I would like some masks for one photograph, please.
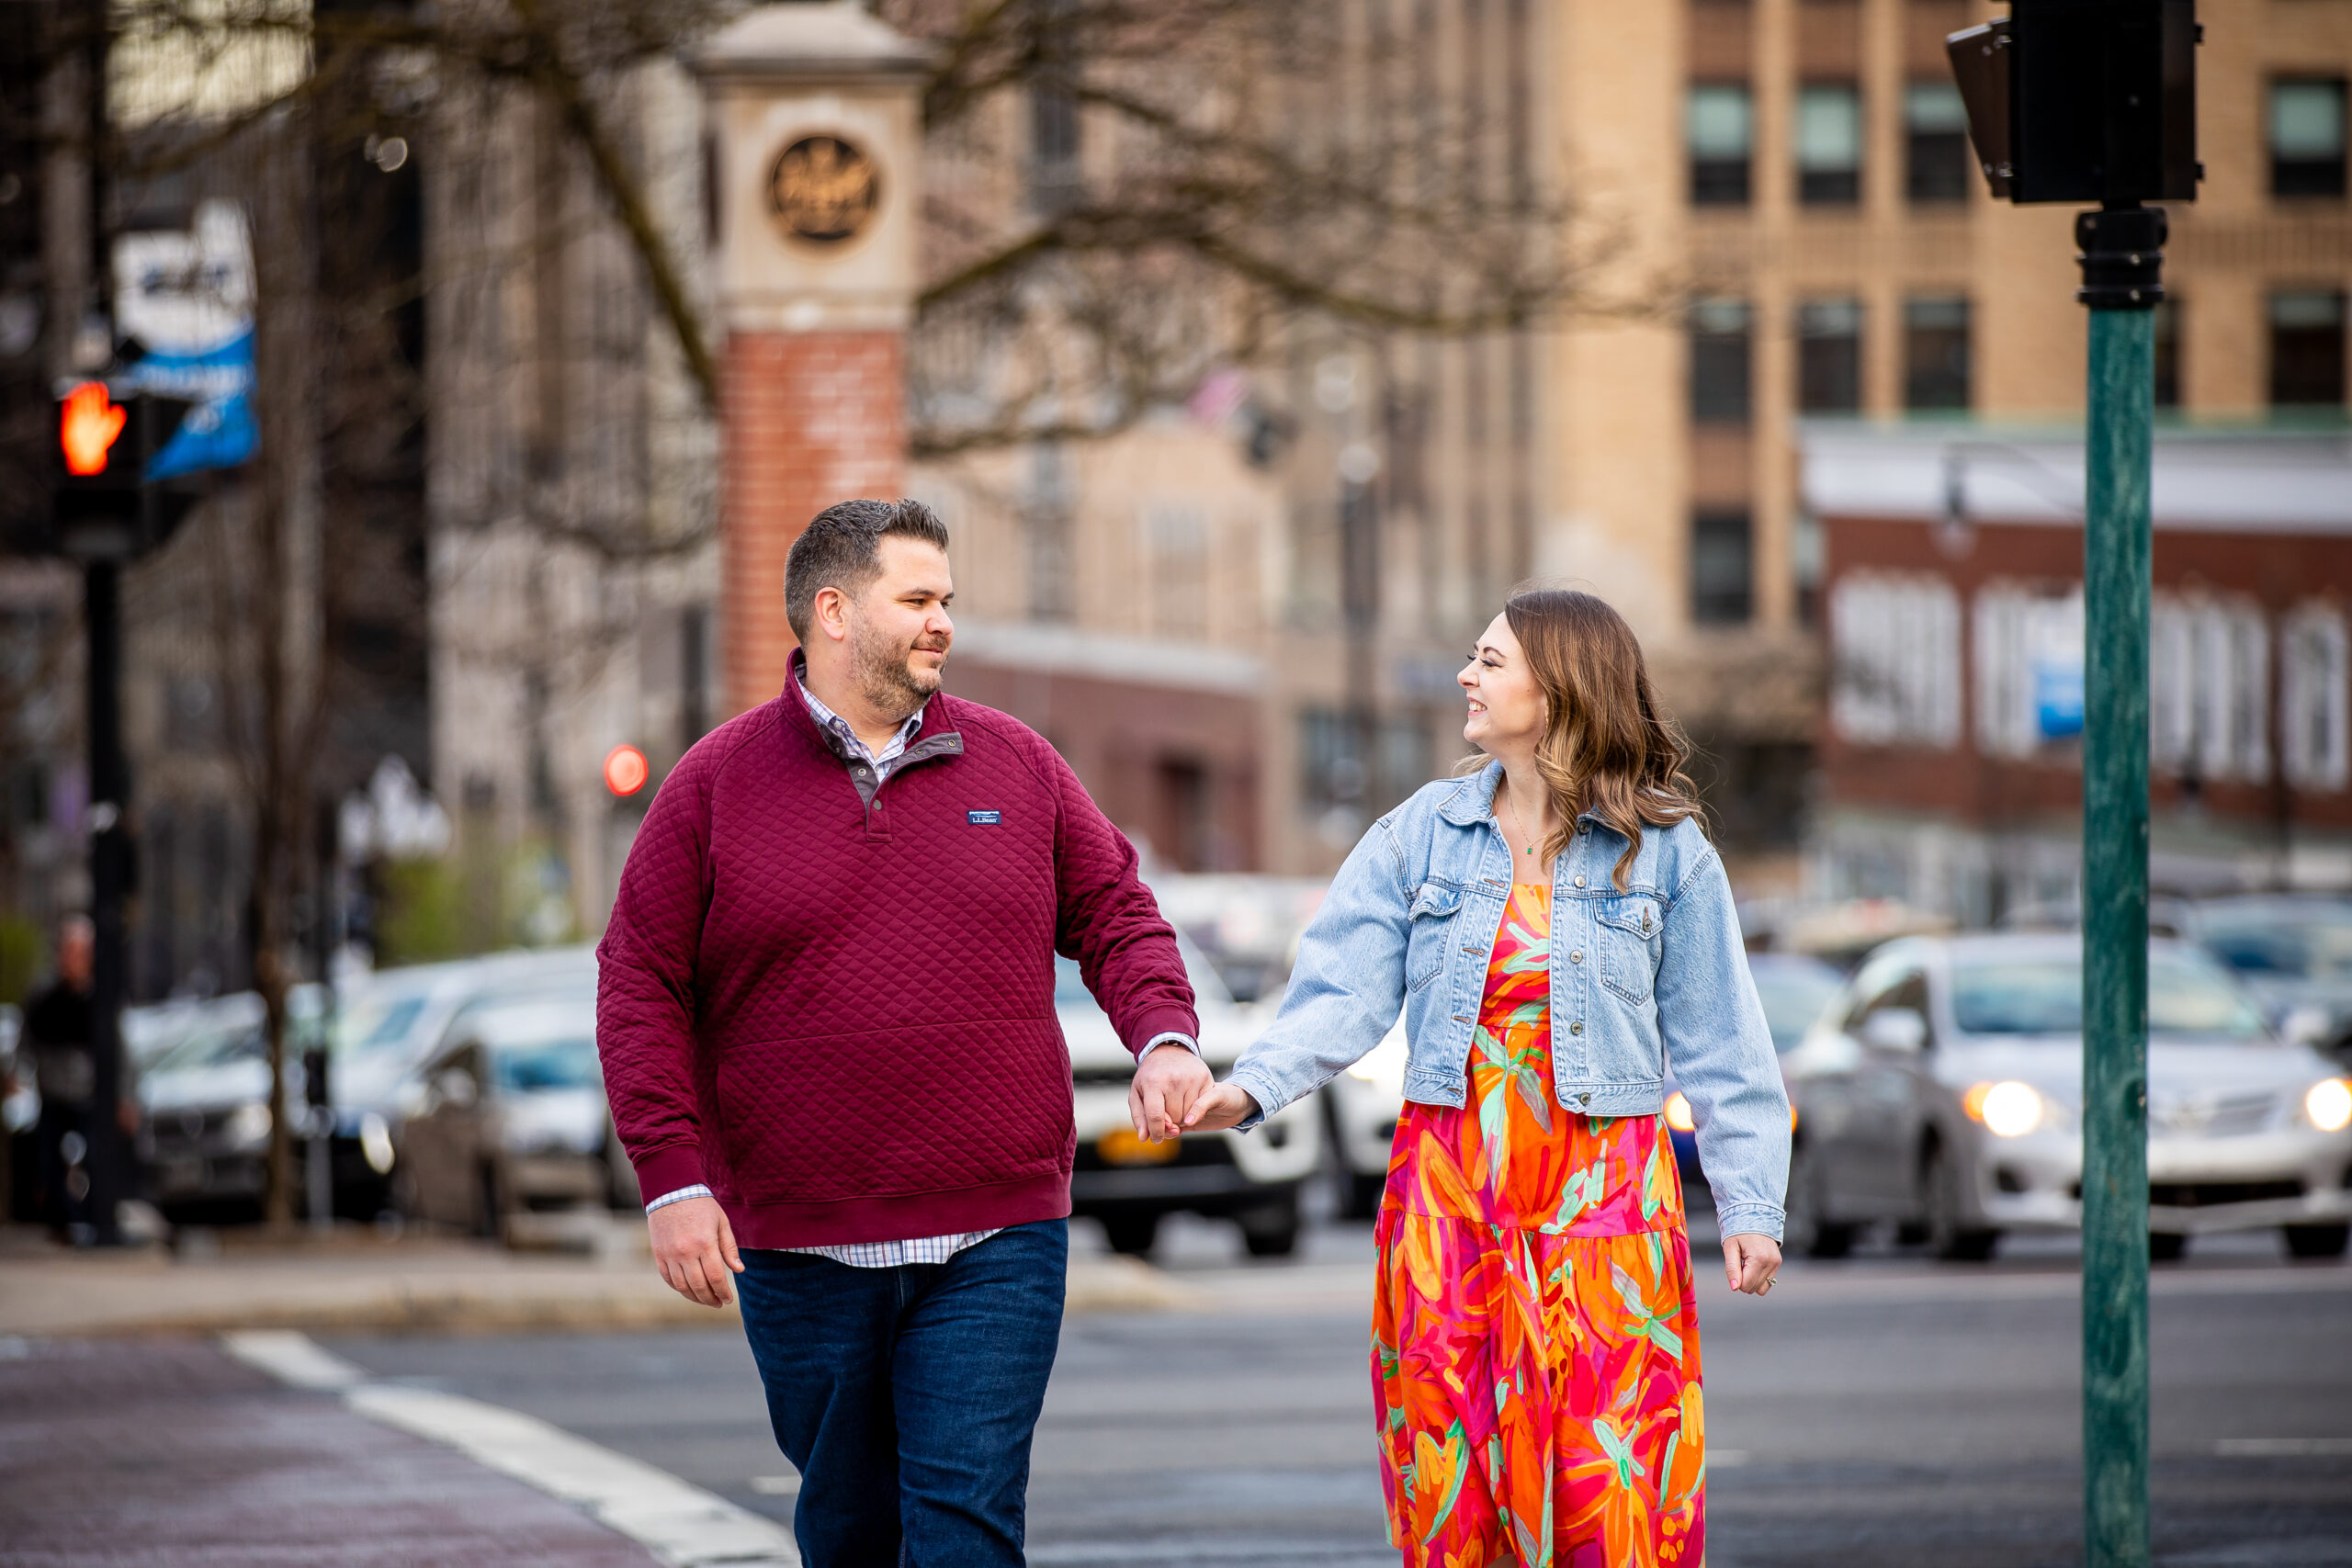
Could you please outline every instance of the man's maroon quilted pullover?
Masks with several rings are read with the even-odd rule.
[[[1005,714],[942,694],[932,698],[908,755],[878,790],[846,766],[792,690],[722,726],[692,748],[661,787],[628,860],[600,957],[598,1041],[616,1127],[649,1198],[700,1182],[711,1186],[742,1247],[782,1247],[899,1239],[987,1229],[1068,1215],[1074,1139],[1069,1065],[1054,1010],[1053,953],[1069,953],[1132,1051],[1164,1032],[1198,1033],[1193,1001],[1172,932],[1137,876],[1136,854],[1046,740]]]

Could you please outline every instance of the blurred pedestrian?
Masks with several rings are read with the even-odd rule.
[[[99,1072],[94,1040],[93,1000],[96,929],[87,916],[73,915],[61,923],[57,940],[56,976],[50,985],[33,996],[24,1012],[20,1052],[30,1055],[40,1108],[36,1129],[37,1210],[55,1240],[69,1241],[97,1223],[88,1207],[94,1122],[103,1110],[96,1103]],[[126,1093],[111,1111],[126,1136],[137,1129],[139,1108]],[[128,1086],[129,1074],[120,1073],[116,1081]]]
[[[1655,703],[1638,642],[1614,610],[1589,593],[1517,593],[1486,630],[1462,675],[1476,772],[1425,787],[1364,834],[1306,933],[1290,988],[1273,1024],[1187,1117],[1188,1128],[1250,1126],[1368,1054],[1404,1008],[1410,1056],[1379,1224],[1372,1364],[1391,1534],[1410,1566],[1509,1562],[1596,1568],[1698,1562],[1704,1559],[1703,1429],[1695,1293],[1676,1161],[1660,1111],[1668,1061],[1694,1110],[1732,1290],[1764,1295],[1777,1274],[1790,1135],[1789,1107],[1721,863],[1701,827],[1679,735]]]
[[[616,1122],[646,1193],[656,1262],[673,1289],[713,1307],[729,1302],[732,1277],[779,1444],[801,1475],[794,1529],[808,1568],[974,1568],[1023,1562],[1029,1447],[1060,1332],[1074,1136],[1069,1067],[1054,1006],[1054,954],[1069,954],[1139,1062],[1129,1106],[1141,1136],[1169,1138],[1212,1077],[1198,1056],[1194,1004],[1172,931],[1137,876],[1137,858],[1048,742],[1008,716],[940,692],[954,595],[944,525],[922,503],[846,501],[819,514],[790,550],[784,592],[797,650],[786,691],[698,741],[664,781],[630,852],[601,954],[598,1037]]]

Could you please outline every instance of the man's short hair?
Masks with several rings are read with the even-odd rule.
[[[853,599],[860,595],[880,573],[879,543],[886,536],[908,537],[946,551],[950,541],[944,525],[928,506],[910,498],[891,502],[860,499],[835,503],[818,514],[794,543],[786,562],[785,593],[787,619],[797,637],[806,644],[810,634],[815,596],[824,587],[833,587]]]

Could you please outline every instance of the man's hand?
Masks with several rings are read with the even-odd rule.
[[[648,1216],[653,1255],[664,1281],[687,1298],[716,1309],[734,1300],[729,1275],[743,1269],[730,1227],[720,1205],[713,1197],[695,1197],[663,1205]]]
[[[1728,1281],[1732,1291],[1764,1295],[1770,1290],[1782,1259],[1779,1244],[1764,1235],[1749,1233],[1724,1237],[1722,1243]]]
[[[1198,1055],[1184,1046],[1170,1040],[1148,1050],[1132,1078],[1128,1100],[1131,1117],[1138,1136],[1149,1142],[1173,1139],[1184,1129],[1184,1118],[1200,1095],[1213,1088],[1214,1075]]]
[[[1184,1122],[1184,1130],[1188,1132],[1217,1131],[1235,1127],[1260,1110],[1253,1097],[1230,1082],[1217,1083],[1195,1100]]]

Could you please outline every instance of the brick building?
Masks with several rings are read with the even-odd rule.
[[[1812,852],[1815,886],[1830,897],[1893,897],[1980,924],[2023,908],[2073,903],[2079,859],[2083,655],[2082,460],[2079,433],[1832,428],[1806,433],[1803,495],[1823,529],[1831,689],[1821,745],[1825,798]],[[2352,749],[2347,746],[2347,683],[2352,681],[2352,439],[2342,434],[2171,432],[2161,433],[2156,449],[2151,652],[2152,878],[2158,892],[2352,884]]]

